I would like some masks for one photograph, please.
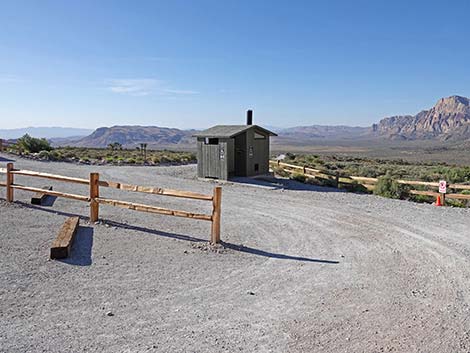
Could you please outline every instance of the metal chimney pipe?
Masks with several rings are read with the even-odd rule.
[[[253,123],[253,111],[251,110],[247,110],[246,120],[246,124],[248,125],[252,125]]]

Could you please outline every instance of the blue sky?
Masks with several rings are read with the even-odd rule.
[[[469,96],[470,56],[468,15],[470,11],[470,2],[396,1],[368,0],[340,1],[225,1],[221,0],[167,1],[41,1],[3,0],[0,4],[0,128],[35,126],[63,126],[89,128],[122,124],[158,125],[185,128],[200,128],[220,123],[229,124],[243,123],[246,108],[253,108],[255,123],[273,126],[328,124],[369,125],[387,115],[415,113],[434,104],[438,98],[455,94]]]

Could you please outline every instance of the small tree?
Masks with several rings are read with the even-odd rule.
[[[118,142],[113,142],[115,143],[111,143],[107,146],[113,151],[120,150],[122,150],[122,144]]]
[[[49,151],[53,150],[49,142],[44,138],[36,138],[32,137],[28,134],[25,134],[25,135],[18,139],[17,142],[18,147],[22,150],[32,153],[37,153],[41,151]]]

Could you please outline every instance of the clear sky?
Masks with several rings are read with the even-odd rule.
[[[69,1],[3,0],[0,4],[0,128],[35,126],[63,126],[89,128],[122,124],[158,125],[185,128],[200,128],[219,123],[230,124],[244,123],[245,109],[254,108],[254,123],[280,127],[313,124],[369,125],[387,115],[416,113],[435,104],[438,98],[455,94],[470,96],[470,26],[469,21],[470,1],[357,0],[337,1],[214,0],[120,1],[91,0]]]

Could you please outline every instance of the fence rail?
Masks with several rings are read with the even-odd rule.
[[[317,179],[326,179],[333,182],[337,188],[341,184],[349,184],[356,183],[363,186],[370,191],[374,190],[377,182],[378,182],[378,178],[355,176],[341,176],[338,174],[331,174],[327,172],[311,168],[304,166],[300,166],[271,160],[270,165],[277,167],[290,174],[299,173],[308,178]],[[396,181],[401,184],[416,186],[423,186],[436,188],[440,186],[438,182],[428,182],[408,180],[400,180],[402,179]],[[464,200],[470,200],[470,195],[454,193],[447,193],[444,198]],[[409,193],[414,195],[433,196],[441,195],[437,192],[420,190],[409,190]],[[451,184],[447,183],[447,188],[455,190],[470,190],[470,185],[458,184]]]
[[[14,190],[21,190],[31,192],[39,192],[43,194],[71,199],[90,203],[90,222],[96,222],[99,218],[99,204],[106,205],[144,212],[209,221],[212,223],[211,230],[211,243],[220,243],[220,232],[222,187],[215,187],[212,195],[207,195],[193,192],[153,187],[128,184],[110,181],[100,180],[98,173],[90,173],[89,179],[78,178],[26,170],[14,169],[13,163],[8,163],[6,168],[0,168],[0,174],[6,174],[6,183],[0,182],[0,187],[6,187],[6,198],[8,202],[14,202]],[[212,202],[212,214],[207,214],[196,213],[185,211],[168,209],[160,207],[126,201],[116,200],[100,197],[100,187],[107,187],[125,191],[136,192],[197,200],[208,201]],[[14,183],[14,179],[15,175],[30,177],[41,178],[84,185],[89,185],[89,195],[80,195],[43,189]]]

